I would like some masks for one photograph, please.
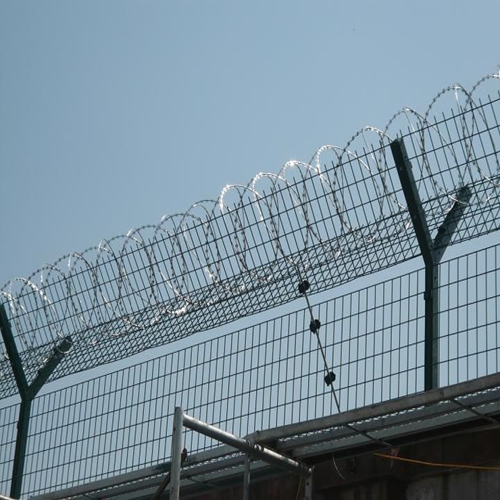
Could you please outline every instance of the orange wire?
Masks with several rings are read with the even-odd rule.
[[[461,464],[440,463],[424,461],[395,456],[379,453],[374,453],[375,457],[376,456],[393,460],[398,460],[404,462],[416,464],[420,465],[436,467],[453,468],[466,469],[481,470],[496,471],[500,471],[500,467],[495,467],[481,466]]]

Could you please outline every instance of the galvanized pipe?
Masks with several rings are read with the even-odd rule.
[[[263,446],[258,444],[252,444],[248,441],[235,436],[229,433],[187,415],[183,413],[183,422],[184,426],[231,446],[254,457],[293,473],[299,474],[305,477],[309,477],[312,473],[312,469],[303,464]]]
[[[249,500],[250,498],[249,494],[250,484],[250,456],[246,453],[245,458],[244,477],[243,496],[243,500]]]
[[[171,456],[170,483],[170,500],[179,500],[180,496],[180,479],[182,460],[183,438],[183,413],[182,408],[176,406],[174,414],[174,423],[172,441]]]
[[[313,496],[313,477],[312,475],[305,479],[305,484],[304,495],[303,500],[312,500]]]

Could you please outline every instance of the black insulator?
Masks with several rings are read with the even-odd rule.
[[[332,371],[325,376],[324,380],[327,386],[330,386],[335,381],[336,377],[335,373]]]
[[[309,281],[305,280],[301,282],[300,282],[298,286],[298,290],[300,294],[304,294],[310,287]]]
[[[310,331],[313,333],[317,333],[321,325],[320,321],[318,319],[314,319],[316,320],[311,321],[310,326]]]

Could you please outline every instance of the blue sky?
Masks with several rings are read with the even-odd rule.
[[[290,1],[114,1],[0,1],[0,189],[1,219],[0,282],[29,273],[71,251],[80,251],[137,226],[157,223],[163,215],[185,211],[194,201],[216,198],[225,183],[245,183],[260,171],[277,172],[288,159],[309,160],[316,149],[326,143],[343,146],[362,125],[383,126],[398,109],[406,105],[423,110],[440,88],[458,81],[468,88],[483,75],[499,70],[498,29],[500,3],[495,0],[463,1],[378,2]]]
[[[0,235],[0,286],[15,276],[26,276],[65,254],[97,245],[101,239],[125,233],[132,227],[158,223],[163,215],[181,212],[200,199],[216,199],[226,183],[246,183],[258,172],[277,172],[288,159],[308,160],[325,143],[343,146],[365,124],[381,127],[404,105],[424,112],[433,97],[445,86],[458,82],[469,88],[483,75],[500,70],[498,25],[500,6],[498,0],[455,1],[443,0],[398,1],[254,0],[141,0],[0,0]]]

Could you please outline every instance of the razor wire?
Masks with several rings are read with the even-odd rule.
[[[12,278],[0,291],[0,301],[5,305],[28,380],[32,378],[61,339],[71,337],[72,351],[54,374],[54,378],[119,359],[293,300],[297,298],[296,285],[299,276],[306,277],[314,271],[318,292],[415,257],[419,250],[388,145],[397,137],[404,137],[430,230],[435,231],[457,199],[456,192],[467,184],[472,192],[467,213],[453,239],[454,244],[497,229],[499,174],[499,74],[483,77],[470,91],[458,84],[446,88],[437,95],[423,114],[407,106],[393,116],[384,128],[364,127],[344,147],[325,145],[318,149],[309,162],[288,161],[278,173],[258,173],[247,185],[227,185],[216,200],[195,202],[186,212],[163,217],[158,224],[132,229],[125,235],[103,240],[96,247],[67,255],[24,278]],[[15,393],[15,385],[5,353],[0,363],[0,396]]]

